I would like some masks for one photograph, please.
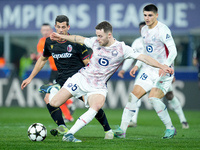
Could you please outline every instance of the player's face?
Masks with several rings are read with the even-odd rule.
[[[67,34],[70,27],[68,24],[68,27],[66,22],[63,22],[59,23],[61,22],[56,22],[55,28],[57,33],[65,35]]]
[[[43,36],[44,37],[49,37],[50,35],[53,31],[49,25],[43,25],[41,28],[41,33]]]
[[[151,28],[155,27],[158,21],[157,20],[158,14],[153,12],[154,11],[144,11],[143,14],[144,14],[144,18],[146,25],[150,28]]]
[[[108,33],[105,33],[103,29],[99,30],[96,30],[97,39],[99,43],[100,46],[107,46],[109,42]]]

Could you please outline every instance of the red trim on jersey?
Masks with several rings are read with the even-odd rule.
[[[61,41],[59,41],[57,40],[58,43],[63,43],[67,42],[67,40]]]
[[[88,55],[86,56],[81,60],[84,60],[90,56]]]
[[[167,58],[168,58],[169,52],[169,51],[166,45],[163,46],[165,46],[165,50]]]

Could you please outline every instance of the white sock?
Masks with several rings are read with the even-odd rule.
[[[136,111],[131,120],[132,120],[133,123],[137,123],[137,119],[139,111],[139,107],[135,109],[137,110]]]
[[[149,99],[153,107],[157,113],[157,114],[166,127],[166,129],[174,129],[173,125],[172,124],[171,119],[168,113],[166,105],[161,101],[162,100],[154,97],[153,97],[149,98]]]
[[[122,115],[122,119],[120,127],[125,133],[127,129],[131,119],[133,116],[135,112],[138,107],[137,106],[137,102],[138,98],[133,94],[131,93],[129,94],[129,98],[128,102],[125,107]]]
[[[133,121],[131,122],[137,123],[137,119],[139,111],[139,109],[141,105],[141,100],[140,98],[137,102],[137,106],[136,111],[131,120]]]
[[[49,103],[50,103],[53,97],[58,93],[58,88],[57,90],[54,86],[50,91],[49,99]]]
[[[168,100],[168,102],[170,105],[174,110],[178,116],[179,117],[181,124],[183,122],[187,122],[183,111],[179,100],[174,96],[172,100]]]
[[[94,109],[90,108],[89,107],[88,111],[87,111],[82,115],[79,117],[75,123],[67,133],[69,133],[73,134],[73,135],[83,127],[89,123],[94,118],[97,113]]]

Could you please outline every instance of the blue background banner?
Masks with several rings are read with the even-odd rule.
[[[115,31],[122,34],[130,34],[130,30],[134,32],[138,32],[138,26],[139,22],[143,21],[143,7],[147,4],[149,4],[149,1],[143,0],[138,1],[126,0],[123,1],[119,0],[111,0],[107,1],[103,0],[93,0],[95,1],[87,0],[59,0],[55,1],[51,0],[45,1],[38,0],[32,1],[22,0],[18,1],[10,0],[0,1],[0,33],[5,32],[27,32],[39,30],[41,25],[45,22],[47,22],[54,26],[54,22],[57,15],[63,14],[68,16],[70,20],[71,30],[73,32],[84,33],[88,33],[92,34],[94,32],[96,24],[104,20],[111,22]],[[151,3],[157,4],[159,11],[159,20],[169,26],[172,31],[178,33],[187,32],[191,29],[200,28],[200,20],[193,16],[200,14],[200,9],[197,7],[200,6],[200,1],[194,0],[176,0],[160,1],[152,0]]]

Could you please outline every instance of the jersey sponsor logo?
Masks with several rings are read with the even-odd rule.
[[[166,39],[170,38],[171,36],[168,34],[166,34]]]
[[[98,47],[97,50],[100,50],[101,48],[102,47]]]
[[[70,53],[66,53],[58,54],[52,53],[52,57],[58,60],[60,58],[69,58],[73,55]]]
[[[152,53],[153,51],[153,47],[150,45],[146,46],[146,48],[147,52]]]
[[[118,54],[119,53],[115,50],[113,51],[112,52],[112,56],[117,56]]]
[[[108,66],[109,65],[109,61],[108,60],[104,58],[100,58],[99,61],[98,61],[101,66]]]
[[[72,45],[68,45],[67,47],[67,51],[70,52],[71,52],[73,48],[72,49]]]

